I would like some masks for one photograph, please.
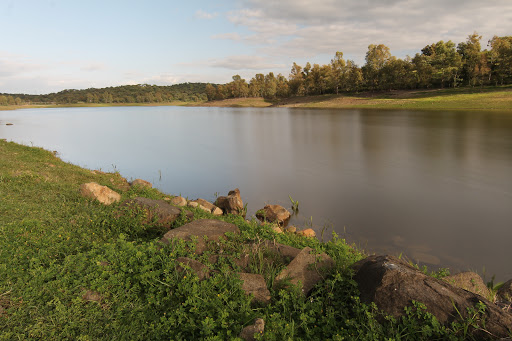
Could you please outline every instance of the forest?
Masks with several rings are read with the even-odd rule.
[[[351,60],[345,60],[341,51],[336,52],[330,63],[323,65],[307,63],[304,67],[293,62],[288,78],[281,74],[276,75],[272,72],[266,74],[258,73],[248,82],[238,75],[234,75],[231,82],[224,84],[186,83],[167,86],[161,86],[144,84],[113,87],[99,89],[69,90],[44,95],[8,94],[0,94],[0,105],[42,104],[133,103],[169,103],[174,101],[197,102],[247,97],[262,97],[269,100],[291,97],[366,91],[426,89],[466,86],[475,87],[479,86],[512,84],[512,36],[494,37],[488,41],[487,49],[482,50],[481,42],[482,36],[475,32],[467,37],[466,41],[456,44],[451,41],[439,41],[426,46],[413,57],[399,58],[393,56],[386,45],[369,45],[365,58],[365,64],[361,67]]]
[[[55,93],[44,95],[8,94],[0,94],[0,105],[41,104],[68,104],[101,103],[109,104],[118,103],[167,103],[175,101],[192,102],[200,102],[206,100],[206,83],[183,83],[169,86],[161,86],[144,84],[134,85],[128,85],[98,89],[94,88],[79,90],[68,89]]]
[[[368,46],[364,65],[360,67],[350,60],[344,60],[342,52],[336,52],[329,64],[321,65],[308,63],[303,67],[294,63],[288,78],[279,73],[276,77],[272,71],[266,75],[258,73],[248,83],[238,75],[233,76],[232,82],[217,86],[210,84],[206,87],[208,100],[218,100],[243,97],[263,97],[268,99],[327,94],[338,94],[346,92],[423,89],[468,86],[504,85],[512,83],[512,36],[499,37],[495,35],[488,43],[489,48],[482,51],[480,34],[475,33],[468,36],[467,40],[456,45],[451,41],[440,41],[426,46],[413,57],[401,59],[391,55],[389,47],[382,44]]]

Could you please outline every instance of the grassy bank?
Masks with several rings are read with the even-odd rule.
[[[464,110],[495,110],[512,111],[512,86],[504,87],[466,88],[427,90],[393,91],[366,92],[360,93],[336,95],[327,95],[296,97],[274,101],[269,101],[262,98],[247,98],[208,102],[208,106],[233,107],[271,107],[326,108],[360,108],[383,109],[414,109],[447,110],[459,109]]]
[[[242,232],[239,236],[232,235],[218,245],[226,257],[214,264],[209,262],[208,252],[200,257],[192,253],[185,242],[176,242],[163,247],[158,241],[165,231],[155,225],[141,223],[146,217],[140,212],[125,214],[121,205],[105,206],[98,202],[83,198],[79,193],[80,184],[93,181],[109,187],[122,194],[123,199],[141,196],[157,199],[169,196],[154,189],[131,188],[119,174],[87,170],[61,161],[51,152],[0,140],[0,340],[194,340],[198,339],[219,340],[236,339],[241,330],[259,317],[265,320],[264,340],[354,340],[376,340],[463,339],[467,323],[463,321],[448,328],[440,326],[431,316],[418,311],[412,311],[399,321],[381,317],[375,307],[363,305],[359,300],[356,282],[352,281],[349,265],[365,256],[338,237],[326,243],[292,234],[276,234],[270,225],[261,225],[233,215],[216,218],[199,209],[189,208],[196,219],[205,218],[220,219],[236,224]],[[265,239],[301,248],[308,246],[319,252],[325,252],[335,260],[335,268],[306,298],[297,289],[272,287],[272,279],[285,266],[277,262],[266,262],[267,253],[262,245]],[[252,304],[241,288],[241,281],[232,273],[238,269],[233,260],[239,256],[244,243],[251,243],[258,246],[250,255],[250,272],[263,274],[271,291],[271,303],[267,305]],[[178,272],[176,258],[181,256],[198,259],[214,271],[211,277],[201,282],[193,272]],[[186,223],[186,217],[182,216],[173,224],[174,228]]]
[[[185,102],[179,101],[163,103],[99,104],[92,104],[82,103],[78,104],[40,105],[0,106],[0,110],[11,110],[23,108],[60,107],[95,107],[118,106],[195,106],[218,107],[287,107],[310,108],[360,108],[383,109],[417,109],[440,110],[489,110],[512,111],[512,86],[505,86],[477,88],[471,87],[428,90],[386,91],[354,93],[350,94],[294,97],[285,99],[273,100],[268,100],[261,98],[241,98],[204,102]]]

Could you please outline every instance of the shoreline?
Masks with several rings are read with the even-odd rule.
[[[504,337],[512,317],[508,300],[502,308],[488,299],[500,293],[495,285],[490,292],[478,275],[466,273],[448,276],[445,268],[435,272],[393,256],[369,256],[339,237],[327,242],[290,231],[279,231],[278,225],[247,220],[240,211],[233,213],[226,211],[231,196],[241,198],[238,190],[231,191],[227,197],[218,197],[214,205],[222,208],[223,214],[216,216],[210,203],[200,199],[190,200],[182,206],[174,203],[174,199],[185,199],[161,192],[139,178],[129,183],[119,172],[107,173],[88,169],[63,161],[50,151],[0,140],[0,189],[4,195],[1,203],[0,228],[0,263],[6,271],[0,282],[0,324],[9,321],[2,331],[10,336],[29,334],[35,338],[78,338],[86,334],[90,339],[110,339],[115,336],[128,336],[136,329],[149,339],[156,339],[155,335],[192,339],[204,331],[203,320],[210,323],[207,330],[222,339],[236,337],[258,317],[265,321],[264,333],[270,339],[284,339],[290,335],[307,339],[314,337],[334,339],[342,334],[347,339],[366,336],[370,326],[376,339],[391,339],[399,329],[412,335],[430,327],[429,337],[443,339],[451,334],[466,339],[466,325],[476,334],[487,327],[493,333]],[[388,270],[396,281],[382,290],[406,295],[389,303],[377,300],[375,309],[366,304],[367,279],[378,275]],[[197,233],[189,240],[183,238],[185,231],[195,231],[201,227],[210,232],[220,228],[232,228],[201,252]],[[492,322],[481,327],[466,313],[480,299],[492,315],[478,315]],[[119,198],[109,203],[84,193],[83,186],[95,184],[103,189],[98,192],[110,199],[114,193]],[[455,316],[453,296],[463,314],[455,321],[443,319],[444,315]],[[425,303],[425,308],[406,313],[411,300]],[[451,294],[442,300],[445,304],[438,309],[439,295],[430,294],[432,286],[440,288],[440,295]],[[406,316],[391,320],[381,317],[394,315],[393,305]],[[129,206],[135,202],[154,205],[149,208]],[[413,290],[396,290],[396,285],[415,286]],[[380,269],[368,269],[368,265],[381,261]],[[171,223],[160,209],[175,216]]]
[[[487,110],[512,112],[512,86],[498,86],[500,87],[434,89],[387,91],[352,93],[336,95],[331,94],[325,95],[307,96],[270,100],[262,98],[236,98],[204,102],[186,102],[178,101],[162,103],[109,103],[105,104],[99,103],[57,104],[42,104],[11,106],[0,106],[0,110],[12,110],[30,108],[54,108],[87,107],[150,106],[177,106],[200,107],[267,108],[303,108],[326,109],[348,109],[413,110]]]

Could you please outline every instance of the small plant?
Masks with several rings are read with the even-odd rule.
[[[299,210],[299,201],[295,200],[290,196],[292,195],[289,195],[289,198],[291,202],[292,206],[291,208],[292,208],[293,213],[297,214]]]

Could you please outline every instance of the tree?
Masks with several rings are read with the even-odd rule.
[[[244,78],[243,80],[239,75],[236,75],[232,77],[233,80],[229,85],[231,92],[232,96],[236,98],[247,97],[249,93],[249,87]]]
[[[332,70],[331,75],[331,83],[334,90],[336,94],[339,94],[340,87],[346,83],[346,73],[347,69],[345,60],[343,58],[343,52],[336,52],[334,57],[331,61],[331,66]]]
[[[265,76],[262,74],[256,74],[251,80],[249,84],[249,96],[254,97],[263,97],[263,93],[265,82]]]
[[[456,51],[455,44],[451,41],[446,42],[441,41],[425,46],[422,50],[422,55],[424,56],[425,60],[431,67],[431,81],[433,85],[443,87],[450,84],[447,83],[451,81],[455,88],[459,76],[462,63],[461,55]]]
[[[475,32],[467,38],[466,42],[460,43],[458,44],[457,49],[462,58],[462,74],[466,83],[472,86],[476,84],[477,79],[481,74],[480,70],[486,68],[480,64],[487,60],[483,60],[481,56],[481,48],[480,41],[482,37]]]
[[[362,71],[355,62],[351,60],[347,60],[347,75],[346,90],[351,91],[359,91],[362,85],[364,80]]]
[[[285,76],[281,75],[283,74],[278,74],[277,79],[277,91],[276,96],[279,97],[284,98],[289,96],[290,95],[290,91],[288,83],[288,81]]]
[[[495,36],[488,42],[491,49],[489,53],[489,59],[491,68],[492,76],[496,84],[500,83],[501,84],[512,82],[512,36],[508,36],[502,37]]]
[[[208,100],[208,101],[212,101],[215,99],[216,95],[216,87],[209,83],[206,86],[206,93]]]
[[[376,89],[380,88],[382,80],[382,70],[386,64],[391,59],[391,55],[390,51],[388,47],[382,44],[376,45],[372,44],[368,46],[368,50],[365,57],[366,63],[363,67],[363,74],[366,82],[370,89]]]
[[[291,72],[289,76],[289,80],[288,82],[290,93],[293,95],[303,95],[304,93],[304,76],[302,72],[302,67],[298,65],[294,62],[292,66]]]
[[[263,97],[269,99],[273,99],[276,97],[277,91],[277,80],[272,72],[271,72],[264,77]]]

